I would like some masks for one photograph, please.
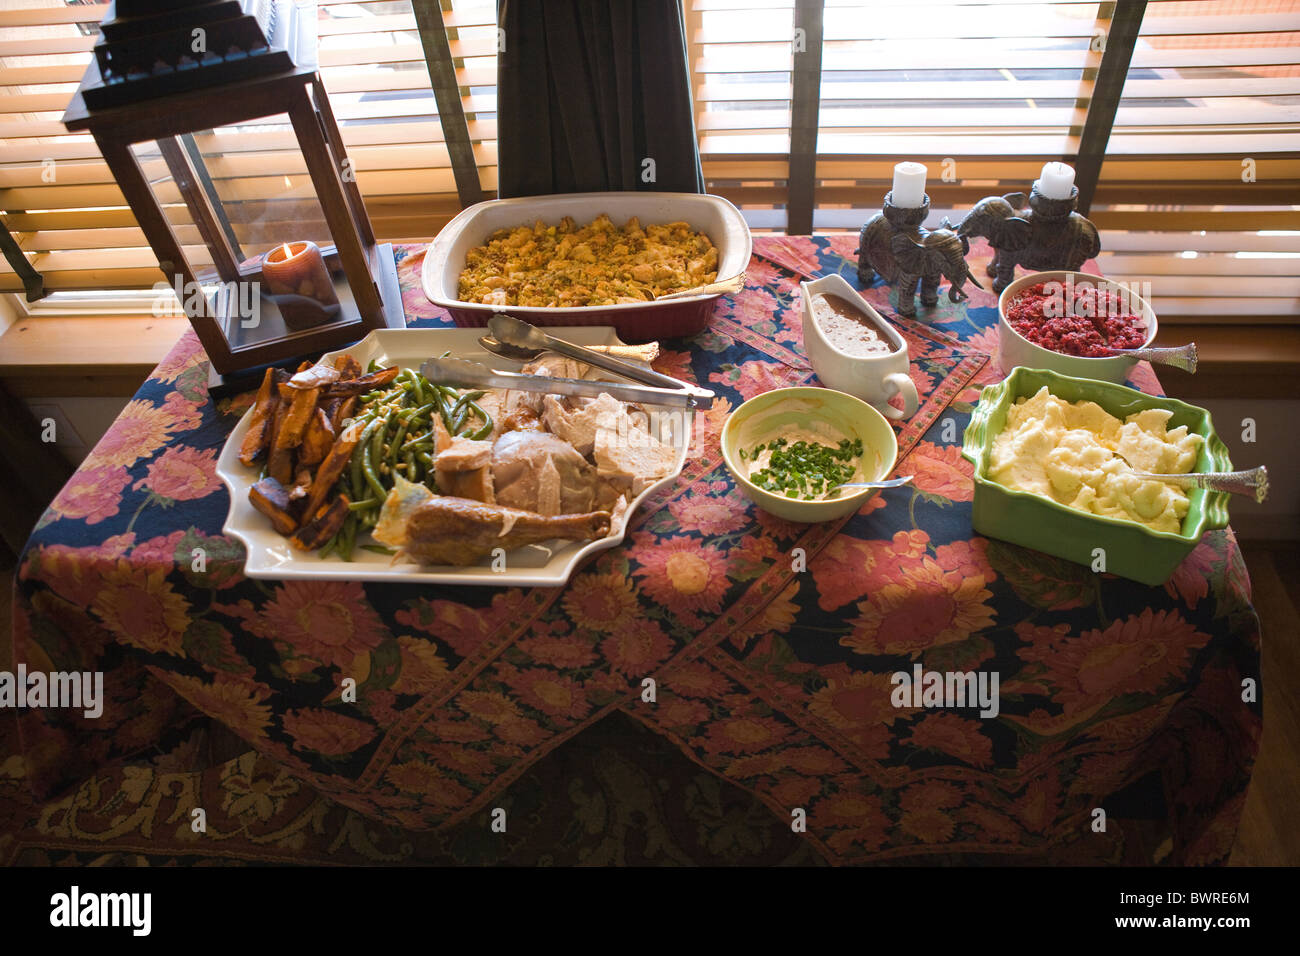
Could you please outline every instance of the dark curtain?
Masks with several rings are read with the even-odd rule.
[[[499,196],[503,198],[554,193],[618,190],[705,191],[693,120],[684,26],[680,0],[498,0],[498,26],[503,30],[504,47],[498,58],[498,106]],[[646,181],[645,159],[654,160],[654,181]]]

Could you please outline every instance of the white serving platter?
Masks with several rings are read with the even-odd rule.
[[[217,473],[230,491],[230,508],[222,531],[242,542],[246,550],[245,575],[258,579],[312,579],[496,586],[563,586],[576,568],[592,555],[623,542],[626,521],[603,539],[574,542],[557,541],[511,550],[495,570],[490,559],[465,567],[419,565],[362,549],[358,545],[371,542],[368,535],[361,536],[351,561],[295,550],[248,501],[248,490],[260,475],[260,466],[248,467],[238,461],[238,452],[250,423],[251,407],[230,435],[217,461]],[[500,370],[517,370],[521,364],[488,353],[476,342],[483,329],[406,329],[373,331],[353,346],[325,354],[326,359],[349,353],[365,368],[372,359],[381,364],[417,368],[425,359],[450,352],[453,357],[485,362]],[[648,496],[674,481],[684,466],[691,441],[693,414],[690,410],[664,409],[684,424],[676,441],[677,453],[672,474],[644,490],[628,505],[627,520]],[[610,326],[550,328],[550,333],[579,345],[622,344]]]

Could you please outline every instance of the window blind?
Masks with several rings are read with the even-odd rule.
[[[754,232],[785,231],[789,167],[793,54],[796,44],[793,0],[762,0],[745,4],[736,0],[686,0],[687,39],[702,165],[708,191],[729,198],[740,207]]]
[[[1149,2],[1114,124],[1092,214],[1103,231],[1101,265],[1107,274],[1153,284],[1163,325],[1219,323],[1296,323],[1300,305],[1300,4],[1276,0],[1181,2]]]
[[[158,278],[156,261],[89,135],[66,133],[59,120],[86,67],[106,4],[18,0],[0,12],[0,203],[6,225],[50,289],[149,288]],[[455,183],[411,5],[405,0],[318,4],[320,70],[376,234],[383,241],[432,236],[460,209]],[[304,164],[285,116],[196,134],[194,140],[246,254],[254,254],[304,228],[311,229],[318,215]],[[495,190],[495,6],[492,0],[453,0],[442,5],[481,185]],[[142,150],[141,161],[196,267],[210,259],[160,156]],[[0,264],[0,290],[17,290],[21,283],[7,264]]]

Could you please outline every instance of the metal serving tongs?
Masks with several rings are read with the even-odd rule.
[[[634,364],[555,338],[528,323],[509,315],[495,314],[489,322],[489,329],[495,339],[505,345],[517,348],[549,350],[643,384],[635,385],[599,380],[573,379],[499,371],[479,363],[456,359],[428,359],[421,367],[421,371],[431,383],[471,387],[495,387],[560,395],[598,397],[602,392],[623,401],[694,408],[709,404],[714,397],[714,392]]]
[[[512,348],[554,352],[643,384],[670,389],[696,389],[692,385],[642,366],[553,337],[541,329],[516,317],[503,313],[496,313],[489,320],[488,327],[492,337],[504,345]],[[707,397],[712,398],[714,393],[708,392]]]

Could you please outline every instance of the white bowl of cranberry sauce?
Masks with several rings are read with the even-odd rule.
[[[1157,319],[1150,305],[1125,284],[1094,275],[1067,271],[1036,272],[1016,279],[1004,289],[999,298],[999,360],[1005,374],[1017,367],[1045,369],[1068,375],[1123,384],[1137,359],[1126,355],[1108,356],[1106,349],[1132,349],[1150,346],[1157,334]]]

